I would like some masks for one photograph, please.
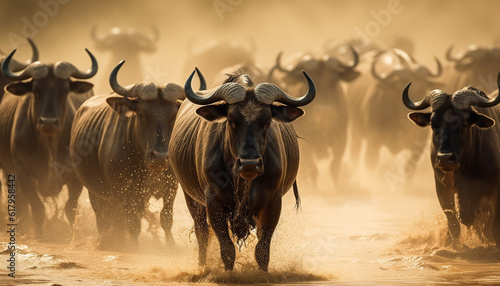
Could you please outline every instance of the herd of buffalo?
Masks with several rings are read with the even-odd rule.
[[[411,42],[401,39],[388,46],[353,41],[327,42],[320,52],[301,52],[282,60],[284,53],[279,53],[269,69],[255,61],[255,43],[246,46],[234,42],[212,41],[196,50],[189,48],[189,59],[185,61],[186,84],[144,82],[138,55],[142,50],[153,51],[157,37],[157,30],[151,38],[136,31],[115,28],[106,35],[91,32],[97,47],[119,56],[108,70],[110,93],[94,95],[94,85],[89,81],[98,72],[98,61],[88,49],[90,67],[87,71],[67,62],[45,63],[40,61],[36,45],[28,38],[33,54],[32,59],[24,63],[14,59],[16,49],[8,54],[0,54],[0,170],[16,176],[16,212],[19,220],[33,221],[35,238],[43,238],[46,221],[44,198],[57,196],[66,184],[69,196],[64,210],[69,224],[74,225],[79,195],[86,186],[96,218],[100,249],[110,249],[125,237],[130,245],[137,245],[147,204],[151,197],[163,198],[160,221],[168,245],[175,245],[172,233],[173,205],[179,183],[192,218],[199,249],[199,264],[205,266],[210,225],[220,245],[221,258],[226,270],[232,270],[235,262],[235,244],[244,243],[253,228],[259,238],[254,252],[259,269],[268,271],[271,241],[280,217],[283,196],[292,188],[298,205],[300,184],[314,185],[320,175],[315,160],[332,156],[329,172],[336,187],[342,182],[339,175],[349,139],[351,159],[372,169],[377,165],[382,146],[394,154],[404,150],[411,150],[413,160],[418,160],[423,151],[413,147],[415,143],[431,141],[431,162],[434,173],[437,196],[448,221],[447,243],[452,244],[460,240],[460,224],[477,229],[485,244],[500,246],[500,125],[494,123],[500,119],[497,74],[500,70],[500,47],[483,47],[472,45],[460,52],[451,47],[444,54],[448,62],[444,67],[436,57],[436,68],[430,68],[418,62],[413,55]],[[133,85],[125,86],[118,83],[117,76],[121,70],[135,80]],[[366,145],[365,153],[360,152],[362,144]],[[193,79],[198,87],[193,90]]]

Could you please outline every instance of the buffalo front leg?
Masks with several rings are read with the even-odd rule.
[[[83,186],[80,181],[76,178],[75,177],[72,181],[67,183],[68,193],[69,197],[67,202],[65,206],[65,211],[67,218],[69,222],[72,227],[74,226],[75,219],[77,211],[78,200],[81,194]]]
[[[271,240],[274,232],[279,220],[280,216],[282,203],[281,198],[278,194],[271,203],[264,206],[258,213],[258,230],[257,228],[259,242],[258,240],[255,250],[255,255],[257,263],[260,269],[264,271],[268,271],[268,267],[270,258],[270,250]]]
[[[160,222],[161,226],[165,233],[165,240],[166,244],[170,246],[175,247],[175,242],[173,238],[172,232],[173,218],[173,206],[177,191],[177,189],[168,189],[166,193],[163,197],[163,207],[160,213]]]
[[[39,197],[37,193],[36,183],[35,183],[30,175],[17,172],[19,176],[16,175],[16,183],[18,186],[18,194],[19,192],[18,200],[16,200],[16,207],[18,207],[20,219],[25,219],[28,211],[28,206],[31,206],[31,214],[34,225],[35,231],[35,235],[36,239],[43,239],[43,226],[46,218],[45,211],[45,207]]]
[[[225,266],[225,270],[233,270],[235,261],[235,248],[234,244],[231,239],[229,233],[228,224],[228,220],[229,214],[227,209],[224,205],[216,196],[210,188],[206,193],[206,201],[208,216],[210,223],[215,234],[220,244],[220,248],[221,258]]]
[[[96,223],[99,235],[98,248],[105,250],[113,248],[114,244],[113,238],[113,233],[114,231],[112,222],[115,217],[116,207],[114,203],[110,200],[105,199],[97,192],[91,189],[88,189],[89,196],[90,202],[95,214],[96,219]]]
[[[453,190],[447,188],[442,184],[436,176],[436,190],[440,205],[447,218],[448,228],[449,231],[446,243],[447,245],[451,244],[452,240],[458,240],[460,235],[460,224],[457,218],[456,210],[455,205],[455,198]]]
[[[137,246],[139,237],[141,230],[141,220],[144,214],[146,201],[145,202],[146,196],[139,197],[141,196],[129,196],[123,206],[123,210],[125,213],[127,229],[130,236],[131,242],[133,247]],[[139,191],[134,191],[133,194],[139,194]]]
[[[199,250],[199,266],[205,266],[206,264],[207,251],[209,231],[208,229],[207,216],[206,208],[202,205],[193,200],[191,197],[184,192],[186,203],[189,211],[194,221],[195,233],[197,239]]]

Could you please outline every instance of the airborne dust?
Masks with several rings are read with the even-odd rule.
[[[381,148],[379,161],[373,168],[352,160],[352,154],[366,152],[366,143],[358,150],[353,150],[349,141],[342,161],[339,182],[333,182],[329,172],[329,162],[335,159],[327,148],[321,158],[314,158],[320,173],[317,182],[309,182],[300,172],[306,173],[311,166],[301,166],[298,179],[303,206],[297,211],[293,209],[295,202],[291,190],[284,198],[282,214],[272,242],[269,274],[258,271],[253,254],[256,238],[253,233],[237,253],[235,271],[224,273],[216,239],[212,234],[209,246],[208,267],[197,267],[197,246],[192,220],[188,212],[180,188],[175,202],[173,233],[178,247],[170,249],[163,246],[163,234],[158,219],[161,202],[151,198],[148,217],[143,218],[139,251],[108,252],[95,250],[97,235],[94,215],[85,190],[80,198],[74,233],[68,225],[62,208],[67,197],[66,189],[58,197],[45,199],[48,218],[44,240],[36,240],[30,230],[31,225],[23,225],[24,232],[17,235],[17,267],[15,280],[7,276],[5,220],[5,189],[1,201],[2,246],[5,250],[0,253],[0,285],[33,285],[129,285],[243,283],[279,284],[284,283],[359,285],[392,285],[457,284],[492,285],[500,283],[500,252],[484,245],[473,231],[462,228],[461,244],[444,247],[446,222],[436,198],[432,171],[429,159],[429,143],[416,144],[397,154]],[[388,0],[366,1],[188,1],[43,1],[14,1],[0,0],[0,48],[5,54],[18,46],[17,59],[27,59],[31,53],[23,38],[30,36],[39,47],[41,61],[48,62],[66,60],[82,68],[90,66],[85,47],[94,53],[99,63],[99,73],[89,81],[94,82],[96,94],[110,93],[107,81],[110,71],[118,62],[109,51],[97,50],[91,36],[94,27],[97,35],[105,35],[112,27],[134,28],[149,35],[153,34],[151,26],[157,27],[159,38],[155,49],[139,55],[141,70],[136,70],[137,78],[118,77],[123,86],[146,80],[163,83],[172,82],[182,85],[194,67],[184,67],[190,55],[208,42],[214,40],[231,40],[248,47],[255,43],[255,61],[267,68],[272,67],[277,54],[282,50],[284,59],[302,51],[320,52],[327,41],[345,41],[360,35],[382,46],[387,46],[396,37],[405,37],[413,43],[413,56],[434,71],[434,55],[446,66],[445,51],[451,45],[462,49],[471,44],[488,46],[500,44],[500,27],[496,13],[500,5],[497,1],[436,1]],[[423,150],[423,156],[417,161],[410,154],[411,148]],[[54,3],[49,14],[39,3]],[[338,140],[338,135],[332,132],[330,140]]]

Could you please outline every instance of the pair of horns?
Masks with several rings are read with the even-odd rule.
[[[245,92],[246,88],[241,84],[234,82],[225,83],[218,87],[205,91],[193,91],[191,84],[195,72],[199,73],[198,68],[194,70],[186,81],[184,89],[186,94],[187,99],[196,104],[205,105],[213,103],[222,100],[230,104],[238,102],[245,98]],[[316,89],[314,83],[307,73],[304,70],[303,73],[308,83],[309,88],[306,94],[299,98],[293,98],[275,85],[270,83],[261,83],[255,87],[255,97],[261,102],[267,104],[271,104],[274,102],[280,102],[284,104],[295,106],[303,106],[309,104],[314,98],[316,94]]]
[[[110,75],[109,80],[110,85],[114,92],[125,97],[141,97],[141,93],[145,93],[157,95],[157,88],[155,84],[149,83],[143,83],[139,84],[140,88],[139,89],[137,84],[129,87],[124,87],[119,84],[117,80],[117,75],[120,69],[125,62],[123,59],[112,71]],[[200,71],[197,69],[195,70],[198,75],[200,79],[200,90],[206,90],[206,82],[203,76]],[[168,84],[165,89],[169,88]],[[194,75],[194,71],[191,77]],[[166,89],[165,92],[169,92]]]
[[[69,78],[69,76],[79,79],[87,79],[93,77],[97,73],[98,67],[97,61],[90,51],[87,49],[85,49],[91,59],[92,63],[91,68],[85,72],[78,70],[75,66],[70,63],[64,62],[59,62],[55,64],[54,69],[54,73],[58,76],[62,78]],[[11,60],[17,49],[14,49],[5,59],[2,64],[1,69],[4,76],[11,80],[18,81],[24,80],[33,77],[33,73],[35,69],[39,68],[43,64],[39,62],[35,62],[30,64],[23,70],[19,74],[15,74],[10,70],[9,65]]]
[[[499,92],[495,98],[488,98],[483,92],[471,87],[468,87],[456,92],[453,96],[452,101],[455,107],[464,110],[471,106],[484,107],[491,107],[496,105],[500,103],[500,82],[497,81]],[[436,92],[432,92],[420,101],[415,103],[409,97],[409,90],[411,83],[411,81],[405,88],[402,96],[404,105],[408,108],[412,110],[422,110],[430,106],[432,102],[434,96],[436,96]]]

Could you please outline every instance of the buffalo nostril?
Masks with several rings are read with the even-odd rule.
[[[152,151],[148,154],[150,159],[152,160],[156,159],[156,155],[154,151]]]
[[[58,124],[58,119],[56,118],[52,118],[40,117],[39,120],[39,124],[42,126],[46,125],[49,126],[57,126]]]
[[[451,155],[448,159],[449,162],[452,163],[456,162],[456,155],[455,154],[451,154]]]
[[[262,158],[254,159],[246,159],[238,158],[235,163],[236,165],[236,169],[240,171],[247,172],[262,172],[263,166],[263,162]]]

